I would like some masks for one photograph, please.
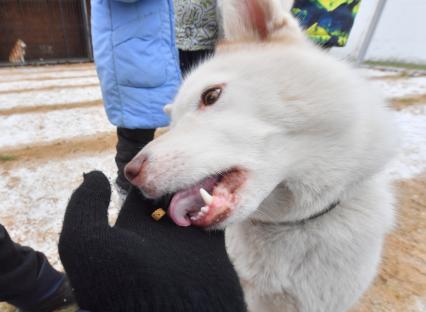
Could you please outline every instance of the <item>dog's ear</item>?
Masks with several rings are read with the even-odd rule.
[[[221,5],[225,38],[226,41],[263,41],[271,39],[278,39],[299,38],[303,37],[301,30],[295,18],[289,12],[294,0],[222,0]]]

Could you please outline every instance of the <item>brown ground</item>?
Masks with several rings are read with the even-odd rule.
[[[78,75],[77,73],[77,75],[62,77],[57,77],[53,75],[51,76],[43,76],[42,79],[43,81],[56,80],[65,80],[72,79],[87,78],[91,78],[98,77],[95,75]],[[39,81],[40,79],[41,78],[36,76],[32,77],[29,75],[25,75],[28,76],[24,78],[20,77],[15,79],[16,78],[10,77],[12,78],[7,81],[9,82],[13,82],[32,81]]]
[[[94,135],[75,138],[73,139],[52,141],[44,144],[40,143],[36,143],[31,145],[21,146],[17,146],[12,149],[0,149],[0,166],[7,171],[15,166],[33,166],[39,163],[80,156],[84,154],[91,155],[113,149],[116,143],[116,136],[115,132]]]
[[[81,63],[79,64],[74,64],[52,65],[30,66],[26,66],[8,67],[2,68],[2,73],[9,77],[14,76],[19,76],[23,74],[28,75],[37,76],[44,73],[49,73],[51,72],[56,73],[63,70],[68,72],[73,71],[90,70],[94,68],[94,63]]]
[[[400,182],[396,184],[400,202],[398,206],[398,226],[392,234],[387,238],[381,270],[374,283],[361,302],[353,312],[413,312],[426,311],[426,172],[414,179]]]
[[[43,113],[56,110],[63,110],[81,108],[85,108],[97,106],[101,106],[104,102],[101,100],[95,100],[91,101],[83,102],[60,104],[48,104],[33,106],[19,106],[11,108],[5,109],[0,109],[0,116],[8,116],[17,114],[38,113]]]
[[[399,111],[410,106],[422,104],[426,104],[426,94],[420,94],[422,95],[418,95],[410,97],[406,97],[397,99],[393,99],[391,102],[391,107],[394,109]]]
[[[80,84],[70,85],[56,86],[52,86],[33,88],[23,88],[4,90],[0,90],[0,94],[21,93],[32,92],[38,91],[36,92],[47,91],[60,91],[65,89],[88,88],[99,86],[99,83],[93,83],[91,84]]]

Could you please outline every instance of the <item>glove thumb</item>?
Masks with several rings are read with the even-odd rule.
[[[96,226],[98,228],[108,228],[108,211],[111,195],[111,186],[106,176],[101,171],[93,171],[84,175],[84,181],[73,193],[67,207],[64,220],[63,228],[63,232],[67,230],[67,229],[80,231],[91,230]]]

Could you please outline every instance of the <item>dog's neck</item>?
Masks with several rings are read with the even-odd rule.
[[[301,184],[295,183],[290,181],[286,181],[279,184],[274,190],[261,204],[256,212],[252,216],[252,220],[268,223],[296,223],[302,220],[308,220],[314,216],[321,215],[325,212],[331,211],[339,201],[339,197],[343,191],[339,188],[327,189],[320,190]]]

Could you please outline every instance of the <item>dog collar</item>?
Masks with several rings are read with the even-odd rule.
[[[270,222],[255,220],[251,220],[252,223],[255,224],[276,225],[287,226],[305,225],[308,221],[311,221],[320,217],[324,215],[329,212],[335,208],[340,204],[340,201],[336,201],[323,210],[308,217],[303,219],[293,221],[275,222]]]

